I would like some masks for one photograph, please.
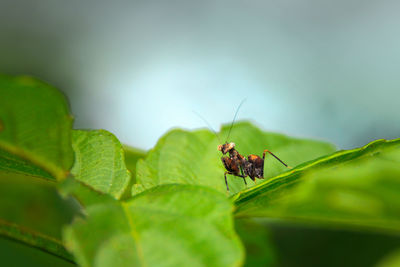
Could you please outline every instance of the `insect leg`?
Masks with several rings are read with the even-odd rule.
[[[229,191],[229,188],[226,176],[226,174],[232,174],[229,172],[225,172],[224,174],[225,180],[227,191]]]
[[[228,192],[229,190],[229,188],[226,176],[228,174],[235,176],[240,177],[244,179],[246,186],[247,184],[245,180],[245,178],[246,176],[234,173],[228,171],[227,170],[224,174],[225,181],[227,189]]]
[[[246,186],[247,186],[247,183],[245,178],[246,176],[244,174],[243,169],[240,165],[240,169],[242,177]]]
[[[280,159],[267,149],[265,149],[263,153],[263,161],[265,158],[265,153],[267,152],[273,156],[274,157],[286,167],[288,168],[292,168],[290,167],[286,164]]]

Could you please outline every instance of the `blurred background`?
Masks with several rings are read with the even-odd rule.
[[[111,1],[0,0],[0,72],[10,74],[28,74],[36,76],[63,90],[69,98],[75,118],[75,128],[104,128],[114,133],[123,142],[136,147],[148,149],[155,145],[158,138],[172,127],[195,128],[208,126],[191,111],[199,112],[217,131],[222,123],[230,123],[237,107],[242,99],[248,99],[239,112],[238,119],[249,119],[264,129],[301,137],[317,138],[335,143],[340,148],[347,149],[366,144],[374,139],[400,137],[400,126],[398,119],[400,44],[400,1],[366,1],[356,0],[324,1],[319,0],[249,1],[125,1],[121,0]]]
[[[332,142],[342,149],[350,149],[380,138],[400,138],[398,106],[400,94],[400,2],[387,0],[378,1],[346,0],[329,1],[323,0],[241,1],[233,0],[208,1],[122,1],[0,0],[0,73],[33,75],[59,88],[68,96],[75,119],[75,128],[102,128],[113,132],[122,142],[138,148],[148,149],[154,146],[160,136],[172,127],[191,128],[207,127],[206,123],[192,112],[200,113],[217,131],[222,123],[230,123],[240,102],[246,98],[238,116],[238,120],[249,119],[264,129],[301,137],[315,138]],[[268,228],[260,227],[262,233],[266,230],[266,237],[259,235],[267,247],[272,239],[280,266],[297,266],[300,261],[306,266],[371,266],[392,249],[400,246],[400,238],[363,232],[287,226],[279,224],[268,224]],[[17,266],[45,266],[37,256],[37,251],[20,253],[15,242],[0,238],[1,257],[15,264],[15,259],[24,261]],[[22,188],[21,195],[27,196],[23,210],[32,210],[32,198],[42,203],[59,203],[47,200],[59,197],[52,190],[42,199]],[[255,266],[265,265],[266,259],[255,258]],[[60,225],[71,218],[54,218]],[[18,221],[27,221],[25,217],[18,217]],[[47,266],[62,266],[56,262]],[[40,226],[42,215],[36,223]]]

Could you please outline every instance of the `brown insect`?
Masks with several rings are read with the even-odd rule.
[[[235,143],[226,141],[224,144],[218,146],[218,150],[222,152],[223,155],[229,154],[229,156],[224,156],[220,158],[226,170],[224,174],[225,182],[227,190],[229,191],[229,188],[226,175],[228,174],[243,178],[245,184],[247,185],[246,177],[250,177],[254,182],[256,178],[260,179],[264,179],[264,163],[266,151],[270,154],[286,167],[291,168],[266,148],[263,152],[263,157],[261,158],[260,156],[251,154],[246,158],[239,153],[235,148]],[[231,131],[235,120],[239,110],[241,106],[244,102],[244,99],[240,104],[236,111],[235,115],[229,130],[227,140],[228,140]]]
[[[252,154],[247,157],[247,159],[238,152],[235,148],[235,143],[225,141],[225,143],[221,145],[218,145],[218,150],[222,152],[224,155],[229,154],[229,156],[224,156],[220,158],[226,170],[224,174],[225,182],[227,190],[229,192],[229,188],[226,175],[228,174],[239,177],[243,178],[245,184],[247,186],[246,177],[250,177],[255,183],[256,178],[260,179],[264,179],[264,163],[266,151],[270,154],[280,162],[287,168],[291,168],[280,159],[267,149],[263,150],[263,157]],[[228,135],[226,140],[228,140],[237,115],[239,110],[245,99],[240,103],[237,109],[229,130]],[[220,140],[218,135],[213,129],[209,123],[198,113],[194,112],[197,115],[206,123],[219,140]]]
[[[286,167],[291,168],[276,156],[270,151],[266,149],[263,152],[263,157],[261,158],[260,156],[252,154],[247,157],[247,159],[238,152],[235,148],[235,143],[227,143],[218,146],[218,150],[225,154],[229,153],[229,156],[225,156],[221,157],[223,163],[226,170],[224,174],[225,181],[227,190],[229,191],[229,188],[226,175],[228,174],[243,178],[245,184],[247,185],[246,178],[247,176],[251,178],[255,183],[256,178],[260,179],[264,179],[263,175],[264,169],[264,163],[266,151],[274,157]]]

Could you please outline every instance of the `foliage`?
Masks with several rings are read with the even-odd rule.
[[[265,162],[265,180],[247,181],[247,187],[241,178],[228,175],[230,191],[226,191],[223,167],[217,147],[221,138],[228,136],[230,125],[223,126],[217,137],[209,130],[190,131],[174,129],[164,135],[152,150],[147,152],[122,145],[114,135],[104,130],[72,130],[72,118],[65,97],[55,89],[33,78],[0,76],[0,235],[46,252],[49,257],[58,257],[68,264],[73,263],[82,266],[256,266],[278,265],[289,262],[282,259],[281,227],[289,226],[304,232],[305,227],[318,227],[322,229],[341,229],[346,237],[357,232],[379,236],[374,243],[378,246],[391,238],[391,245],[383,248],[367,264],[379,262],[383,267],[398,262],[400,211],[400,140],[378,140],[358,149],[335,152],[334,146],[325,142],[288,137],[284,135],[264,132],[249,122],[239,122],[234,125],[228,141],[236,142],[236,149],[244,155],[255,154],[261,155],[266,148],[294,168],[286,168],[268,153]],[[349,267],[361,261],[347,261]],[[337,247],[331,243],[333,253]],[[290,240],[296,244],[296,237]],[[326,261],[325,266],[334,263]],[[300,246],[296,250],[306,249]]]
[[[144,189],[150,188],[156,185],[172,183],[197,184],[209,186],[225,194],[226,188],[223,177],[224,169],[220,159],[221,155],[217,150],[219,140],[213,133],[207,130],[201,130],[190,132],[177,129],[169,132],[160,139],[155,148],[149,151],[147,157],[138,161],[136,182]],[[240,122],[235,125],[230,137],[237,144],[236,149],[244,155],[255,154],[262,154],[263,150],[268,148],[290,165],[295,166],[305,161],[333,152],[334,148],[331,144],[317,141],[292,138],[279,134],[263,132],[248,122]],[[265,165],[265,178],[271,177],[288,170],[283,165],[268,155]],[[242,180],[228,175],[228,181],[230,185],[230,192],[234,193],[246,188]],[[223,137],[228,136],[229,125],[223,127],[219,135]],[[248,179],[249,187],[255,184]]]

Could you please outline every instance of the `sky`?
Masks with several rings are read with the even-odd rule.
[[[124,143],[148,150],[171,128],[203,128],[208,126],[195,113],[200,113],[216,131],[224,123],[230,123],[240,102],[246,99],[238,114],[238,120],[250,120],[264,130],[278,132],[297,137],[314,138],[331,142],[344,150],[363,145],[375,139],[400,137],[398,102],[400,95],[399,67],[400,63],[400,1],[326,1],[322,0],[246,1],[152,1],[56,1],[0,0],[0,73],[34,75],[61,89],[69,99],[77,128],[105,129],[111,131]]]

